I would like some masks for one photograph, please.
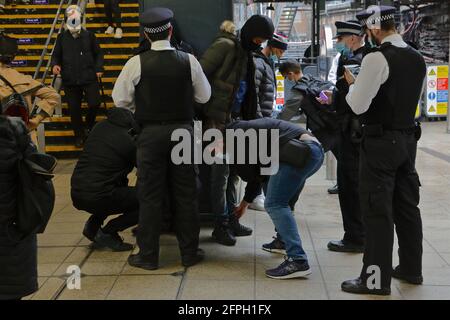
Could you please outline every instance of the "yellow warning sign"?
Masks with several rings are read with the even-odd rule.
[[[438,103],[437,106],[437,114],[443,116],[447,115],[447,103]]]
[[[436,112],[436,110],[434,106],[431,106],[428,110],[428,112]]]
[[[277,87],[283,87],[284,85],[283,81],[278,81],[277,83]]]
[[[436,73],[434,69],[431,69],[428,75],[431,76],[436,76]]]
[[[437,72],[438,78],[447,78],[448,76],[448,72],[449,74],[448,69],[449,71],[448,66],[440,66],[437,68]]]

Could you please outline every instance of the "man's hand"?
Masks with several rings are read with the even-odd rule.
[[[53,74],[55,75],[59,75],[61,72],[61,67],[59,65],[55,65],[52,70]]]
[[[239,219],[245,214],[249,205],[250,204],[243,200],[237,208],[236,208],[234,212],[235,216]]]
[[[347,82],[349,86],[353,84],[354,84],[355,80],[355,76],[347,69],[345,67],[344,75],[345,79]]]
[[[327,90],[322,92],[327,96],[327,98],[326,100],[321,97],[316,97],[316,100],[323,105],[331,105],[333,101],[332,102],[333,92],[328,90]]]
[[[97,77],[97,78],[101,78],[103,76],[103,72],[98,72],[96,73]]]
[[[36,130],[39,125],[44,118],[40,115],[37,115],[37,116],[29,120],[28,124],[27,125],[29,131],[31,131]]]

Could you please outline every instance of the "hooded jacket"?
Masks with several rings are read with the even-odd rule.
[[[257,103],[259,105],[263,117],[271,117],[273,110],[273,105],[275,97],[276,87],[275,73],[271,63],[270,59],[265,56],[262,52],[254,53],[255,73],[255,83]]]
[[[225,124],[231,121],[231,110],[237,94],[241,81],[247,81],[247,92],[241,108],[242,118],[246,120],[254,119],[262,116],[257,104],[255,78],[255,68],[252,54],[252,50],[258,50],[259,46],[254,44],[251,40],[255,37],[259,37],[270,39],[273,33],[273,24],[267,17],[261,18],[263,16],[252,16],[244,25],[238,35],[235,34],[235,25],[230,22],[224,22],[218,35],[213,43],[204,54],[200,61],[203,70],[210,82],[212,89],[212,95],[210,100],[203,108],[203,113],[206,118],[220,124]]]
[[[111,197],[114,189],[128,185],[128,174],[132,171],[136,164],[136,147],[134,139],[129,131],[136,127],[133,115],[129,110],[121,108],[114,108],[108,111],[108,118],[95,125],[88,138],[85,144],[84,150],[79,159],[72,176],[71,183],[71,193],[74,206],[77,207],[78,201],[95,201]]]

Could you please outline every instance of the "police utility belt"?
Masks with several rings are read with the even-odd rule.
[[[391,131],[398,132],[409,135],[414,133],[416,140],[419,140],[421,136],[421,126],[420,122],[416,122],[414,127],[406,128],[397,128],[384,125],[380,124],[373,124],[369,125],[365,124],[362,125],[362,132],[364,136],[375,137],[381,137],[387,132]]]

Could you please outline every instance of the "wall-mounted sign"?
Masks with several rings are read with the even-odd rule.
[[[427,91],[425,96],[426,98],[425,112],[427,116],[435,117],[442,116],[446,116],[448,107],[448,76],[449,70],[448,65],[433,65],[427,67],[427,79],[426,81],[427,85],[426,89]]]
[[[46,5],[48,4],[48,0],[35,0],[32,2],[36,5]]]
[[[33,43],[33,39],[29,38],[22,38],[17,40],[18,44],[31,44]]]
[[[25,23],[28,24],[39,24],[41,23],[41,19],[37,18],[27,18],[26,20],[25,18]]]
[[[11,66],[12,65],[16,67],[20,67],[27,66],[27,64],[28,64],[26,60],[15,60],[11,62]]]

